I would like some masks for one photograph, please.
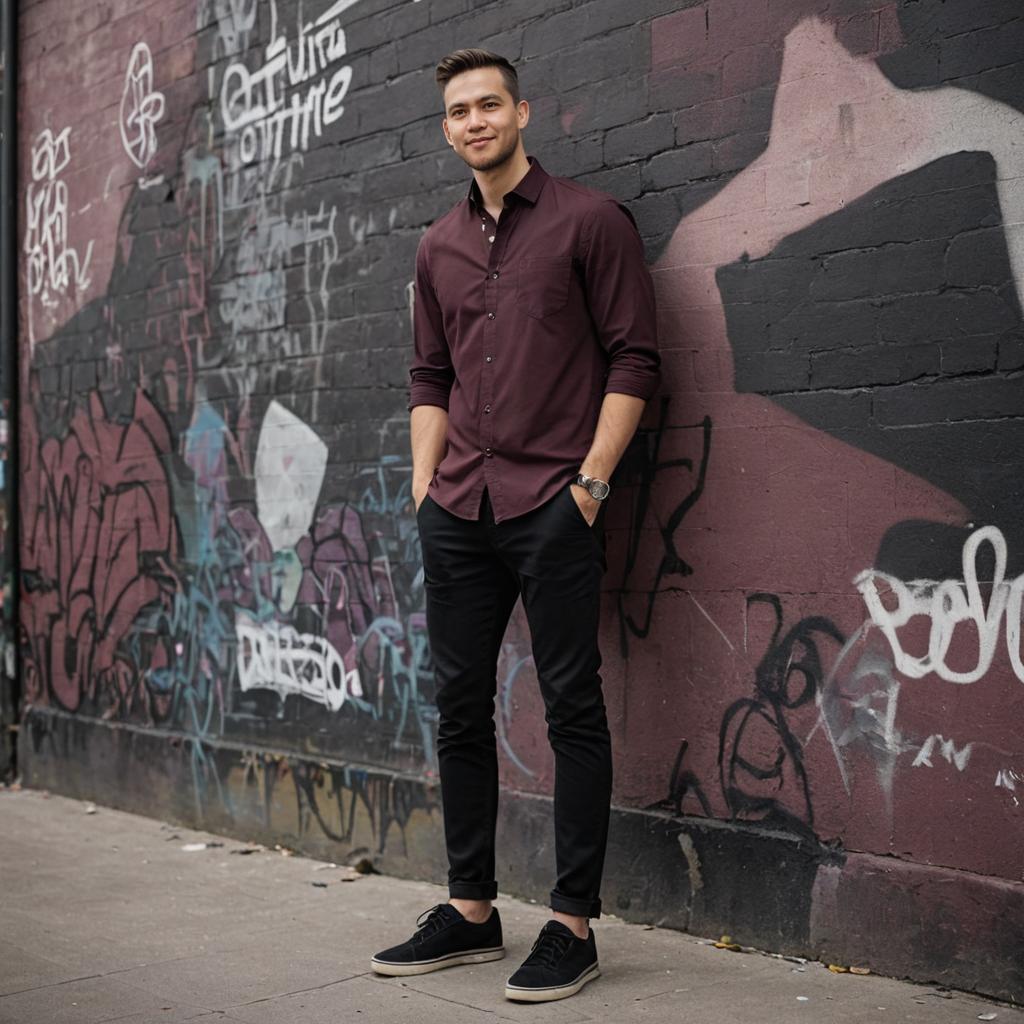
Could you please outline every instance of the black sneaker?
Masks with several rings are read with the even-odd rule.
[[[590,929],[587,939],[578,939],[568,927],[552,919],[542,929],[529,955],[522,965],[507,981],[505,995],[507,999],[529,1002],[537,1002],[561,999],[575,994],[588,982],[600,975],[593,929]]]
[[[493,908],[489,919],[480,925],[467,921],[451,904],[439,904],[423,914],[417,921],[418,929],[410,939],[403,943],[376,954],[371,960],[371,969],[378,973],[391,976],[404,976],[422,974],[461,964],[481,963],[501,959],[505,956],[500,919],[497,909]]]

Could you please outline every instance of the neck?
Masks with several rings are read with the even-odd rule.
[[[505,195],[516,187],[529,171],[530,166],[521,144],[506,162],[490,170],[473,172],[485,206],[491,212],[501,209]]]

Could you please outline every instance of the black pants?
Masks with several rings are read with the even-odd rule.
[[[521,594],[530,629],[535,666],[545,707],[549,741],[555,756],[554,818],[557,880],[549,902],[552,910],[596,918],[602,909],[599,894],[607,838],[612,776],[610,739],[601,689],[598,632],[600,585],[605,566],[602,535],[582,517],[568,486],[548,502],[528,514],[496,524],[485,492],[478,522],[455,517],[427,497],[420,506],[418,518],[426,585],[427,626],[435,668],[439,717],[438,751],[451,897],[492,900],[498,892],[495,877],[495,831],[498,797],[498,770],[494,719],[497,665],[501,642],[515,601]]]

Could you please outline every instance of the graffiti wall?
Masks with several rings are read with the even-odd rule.
[[[185,0],[160,11],[119,0],[67,5],[22,4],[20,109],[21,464],[21,653],[29,779],[110,802],[277,838],[313,852],[370,851],[389,871],[425,875],[441,864],[432,673],[410,482],[405,388],[413,253],[426,226],[464,196],[468,178],[442,138],[432,65],[455,45],[488,45],[516,61],[532,112],[526,147],[549,169],[627,201],[642,231],[657,289],[664,381],[621,468],[610,510],[602,650],[616,758],[615,816],[607,879],[616,912],[711,933],[720,928],[772,948],[834,956],[1023,1001],[1024,842],[1024,389],[1024,24],[1013,2],[754,0],[533,2],[529,0]],[[515,614],[499,668],[497,711],[509,888],[545,892],[552,767],[524,618]]]

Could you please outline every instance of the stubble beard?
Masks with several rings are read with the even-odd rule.
[[[468,149],[463,156],[464,161],[473,170],[479,172],[489,172],[496,169],[511,160],[517,148],[519,141],[519,136],[517,132],[505,148],[492,157],[488,158],[482,163],[476,163],[471,159],[472,153]]]

